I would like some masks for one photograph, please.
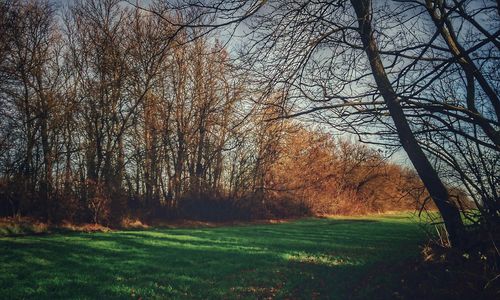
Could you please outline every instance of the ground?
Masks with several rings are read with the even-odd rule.
[[[377,298],[398,297],[392,292],[400,285],[401,277],[396,273],[382,271],[388,267],[419,255],[419,246],[426,238],[416,221],[408,216],[399,214],[352,218],[311,218],[277,224],[217,227],[213,228],[161,228],[93,233],[69,233],[0,238],[0,299],[173,299],[322,299]]]

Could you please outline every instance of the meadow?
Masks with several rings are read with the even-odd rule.
[[[361,217],[308,218],[277,224],[230,226],[210,228],[158,228],[92,233],[73,232],[0,238],[0,298],[7,299],[259,299],[273,298],[312,299],[385,298],[391,296],[401,279],[398,273],[383,271],[388,267],[418,256],[419,246],[425,239],[425,235],[415,220],[404,214]]]

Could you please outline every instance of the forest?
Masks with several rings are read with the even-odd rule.
[[[481,274],[471,286],[482,286],[484,295],[499,295],[500,153],[500,2],[491,0],[396,0],[388,1],[354,0],[323,1],[201,0],[150,1],[98,0],[0,0],[0,237],[3,224],[43,224],[44,228],[91,226],[102,230],[126,230],[131,223],[147,227],[186,221],[212,223],[288,221],[311,217],[315,222],[282,226],[283,232],[304,230],[299,224],[323,228],[326,235],[332,233],[321,219],[342,216],[364,216],[382,228],[388,221],[405,228],[406,222],[384,217],[390,213],[416,215],[425,233],[424,257],[439,257],[440,252],[452,257],[439,262],[456,266],[452,260],[466,258],[472,266],[459,264],[464,272]],[[244,294],[209,294],[171,294],[172,298],[245,298]],[[291,286],[281,294],[249,295],[255,298],[319,298],[296,294]],[[119,245],[125,238],[120,231],[113,234]],[[13,246],[0,238],[0,246],[11,251]],[[166,294],[152,294],[149,298],[171,298]],[[367,229],[352,220],[352,228]],[[6,229],[9,234],[26,234]]]
[[[313,127],[303,122],[279,119],[279,109],[268,104],[255,103],[256,92],[248,81],[248,72],[239,70],[219,40],[212,41],[207,37],[195,38],[196,33],[186,29],[174,35],[175,27],[165,25],[161,16],[121,5],[119,1],[83,1],[61,12],[48,2],[7,2],[2,48],[2,76],[1,213],[6,216],[31,216],[52,222],[69,221],[117,225],[125,218],[186,218],[219,220],[301,216],[301,215],[376,212],[417,208],[423,199],[424,189],[416,174],[408,168],[388,161],[374,149]],[[280,94],[272,93],[269,101],[279,101]]]

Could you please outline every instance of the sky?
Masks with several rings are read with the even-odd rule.
[[[228,48],[229,53],[233,53],[233,57],[241,42],[237,36],[241,36],[244,30],[244,29],[241,27],[245,25],[240,25],[237,29],[234,36],[228,42],[229,30],[223,30],[214,34],[225,43],[227,40],[226,48]],[[406,154],[401,148],[392,154],[389,158],[390,161],[397,163],[401,165],[409,165],[410,163]],[[58,8],[62,8],[75,2],[75,0],[48,0],[52,3]],[[137,0],[139,5],[147,7],[151,0]],[[356,136],[349,134],[344,134],[344,137],[348,139],[353,141],[358,140]],[[329,129],[326,127],[326,131],[331,131],[334,135],[338,135],[340,133],[333,129]],[[130,0],[130,2],[135,3],[135,0]]]

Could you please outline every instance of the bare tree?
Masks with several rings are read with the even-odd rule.
[[[497,77],[484,74],[498,64],[497,2],[490,6],[456,1],[449,3],[445,1],[397,1],[372,5],[371,1],[339,1],[326,3],[309,1],[204,1],[195,5],[198,11],[191,19],[174,25],[185,28],[196,26],[195,21],[206,20],[201,35],[222,27],[244,44],[242,60],[245,67],[252,71],[261,89],[267,94],[276,90],[284,90],[286,102],[280,103],[286,118],[321,112],[319,117],[334,127],[354,133],[367,141],[380,144],[401,145],[407,154],[441,213],[453,245],[462,246],[465,232],[458,208],[454,205],[444,182],[446,174],[437,172],[437,165],[430,162],[435,157],[439,165],[447,164],[468,187],[472,197],[479,196],[481,209],[496,211],[498,198],[491,184],[498,181],[496,174],[498,158],[498,100]],[[454,102],[429,93],[455,76],[464,74],[463,98]],[[193,7],[191,1],[178,1],[167,6],[175,10],[182,11]],[[473,151],[478,162],[485,156],[494,166],[484,161],[478,169],[467,157]],[[468,154],[455,155],[452,151],[464,143],[476,148],[467,147]],[[476,82],[482,91],[474,89]],[[495,211],[487,216],[498,215]],[[434,26],[429,29],[428,21]]]

